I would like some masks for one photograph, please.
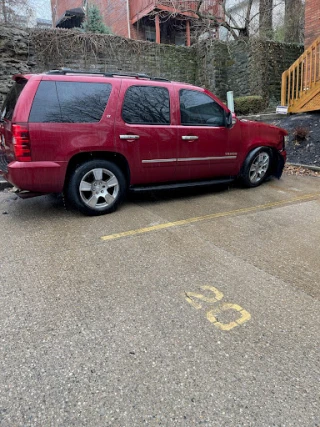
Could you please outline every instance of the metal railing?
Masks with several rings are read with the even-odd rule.
[[[298,112],[304,103],[303,100],[306,100],[311,97],[317,91],[317,87],[320,91],[320,37],[318,37],[312,44],[282,75],[281,105],[288,106],[288,112]],[[320,100],[315,103],[311,103],[309,107],[310,110],[320,109]],[[305,107],[303,111],[309,111]]]

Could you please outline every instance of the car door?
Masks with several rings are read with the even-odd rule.
[[[118,108],[115,131],[115,144],[119,151],[125,156],[129,163],[131,179],[131,185],[147,183],[172,181],[176,179],[177,147],[176,127],[171,125],[172,118],[170,98],[172,90],[170,86],[160,82],[153,82],[141,80],[123,79],[120,93],[120,100],[123,99]]]
[[[178,126],[178,143],[179,145],[177,163],[177,178],[182,180],[195,179],[203,179],[212,177],[233,175],[235,169],[237,154],[234,152],[230,152],[230,142],[236,138],[237,129],[230,129],[226,127],[226,110],[213,98],[203,90],[190,89],[186,87],[179,90],[180,112],[180,126]]]

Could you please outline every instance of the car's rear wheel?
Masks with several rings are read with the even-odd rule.
[[[94,216],[110,213],[114,211],[123,199],[126,192],[126,181],[122,172],[118,166],[111,162],[106,160],[92,160],[78,166],[71,175],[65,193],[68,201],[73,206],[84,214]]]
[[[272,161],[272,155],[270,150],[266,148],[261,148],[249,154],[244,164],[241,176],[243,183],[248,187],[255,187],[263,183],[269,174]]]

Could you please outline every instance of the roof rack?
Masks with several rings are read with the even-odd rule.
[[[51,75],[67,75],[67,74],[71,75],[80,74],[93,76],[116,77],[124,77],[140,79],[147,79],[155,81],[164,81],[169,82],[170,80],[160,77],[152,77],[146,74],[142,73],[134,73],[112,72],[105,72],[91,71],[75,70],[68,68],[60,68],[62,69],[48,71],[46,74]]]

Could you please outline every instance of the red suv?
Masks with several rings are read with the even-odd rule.
[[[63,192],[68,202],[87,215],[99,215],[114,211],[125,195],[128,189],[135,190],[201,185],[217,182],[226,182],[239,177],[248,188],[258,186],[270,175],[281,176],[286,158],[285,143],[287,132],[280,128],[260,123],[237,119],[220,100],[207,90],[187,84],[174,82],[141,74],[123,75],[108,73],[94,74],[63,69],[41,74],[14,75],[14,84],[2,105],[0,131],[0,174],[24,194],[34,195]]]

